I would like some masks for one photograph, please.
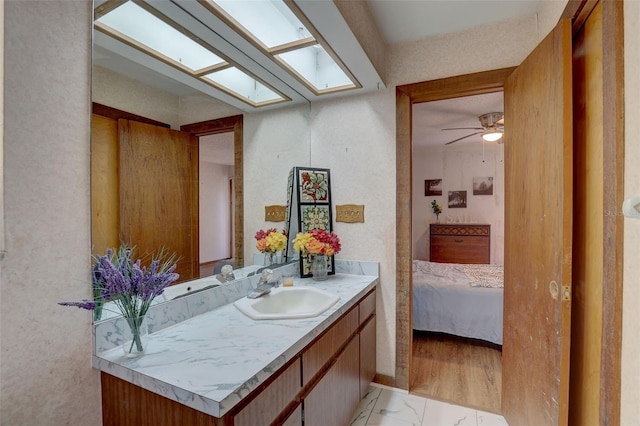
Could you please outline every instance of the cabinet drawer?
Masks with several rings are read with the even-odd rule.
[[[346,342],[350,336],[354,333],[358,327],[358,306],[353,308],[344,316],[310,347],[302,353],[302,373],[303,385],[305,385],[334,357],[337,352]]]
[[[489,238],[478,236],[443,236],[435,235],[431,237],[430,257],[430,261],[435,262],[462,263],[489,263],[490,257]]]
[[[377,292],[373,291],[367,295],[359,304],[359,324],[363,324],[375,311],[376,305],[376,293]]]

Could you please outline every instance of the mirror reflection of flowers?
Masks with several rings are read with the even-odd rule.
[[[64,306],[72,306],[89,310],[101,310],[104,302],[112,302],[131,326],[135,344],[141,353],[141,343],[134,327],[140,324],[155,297],[161,295],[166,287],[178,279],[179,275],[174,272],[177,266],[175,253],[170,255],[163,249],[156,255],[152,255],[150,264],[143,267],[141,259],[133,260],[135,248],[123,245],[116,250],[109,248],[104,256],[94,256],[92,271],[92,282],[94,293],[94,300],[90,301],[85,299],[80,302],[59,302]],[[135,319],[136,323],[131,323],[131,319]]]
[[[338,236],[333,233],[329,233],[325,230],[321,229],[315,229],[305,233],[298,233],[293,242],[293,246],[296,251],[301,251],[305,254],[318,254],[330,256],[339,253],[341,249],[341,244]]]
[[[261,253],[275,253],[279,251],[283,251],[286,247],[287,243],[286,231],[278,232],[276,228],[270,228],[265,231],[260,229],[255,235],[255,239],[257,240],[256,247]]]

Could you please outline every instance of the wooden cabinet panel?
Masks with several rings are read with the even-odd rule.
[[[430,261],[434,262],[457,263],[473,263],[486,264],[490,263],[490,225],[450,224],[432,224],[430,228]]]
[[[219,419],[147,390],[141,387],[106,373],[101,372],[103,426],[130,426],[153,425],[178,426],[188,425],[193,426],[223,426],[227,424],[225,419]]]
[[[350,335],[356,332],[358,325],[358,307],[356,306],[346,314],[311,346],[302,353],[302,371],[303,385],[308,384],[313,378],[334,356],[340,348],[348,339]]]
[[[260,424],[268,424],[276,420],[277,418],[294,399],[301,389],[301,377],[300,360],[298,357],[287,369],[280,373],[274,381],[264,387],[264,389],[245,407],[234,417],[234,426],[254,426]]]
[[[347,425],[360,400],[359,385],[359,339],[357,334],[347,346],[324,376],[304,399],[304,426]]]
[[[362,399],[366,393],[368,388],[376,373],[376,316],[374,315],[365,325],[360,332],[360,398]]]
[[[300,404],[285,420],[282,424],[282,426],[302,426],[303,422],[302,421],[302,405]]]
[[[359,307],[359,324],[363,324],[369,317],[371,315],[375,312],[376,304],[376,294],[375,290],[370,293],[360,302]]]

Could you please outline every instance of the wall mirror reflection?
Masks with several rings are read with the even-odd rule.
[[[91,164],[92,172],[92,254],[101,255],[123,243],[135,246],[139,256],[148,259],[162,247],[180,257],[177,272],[181,277],[157,299],[158,303],[218,285],[227,285],[254,272],[256,268],[244,259],[244,231],[243,180],[251,174],[243,166],[243,110],[204,91],[159,72],[142,57],[124,56],[93,39]],[[99,320],[116,314],[105,308]],[[95,2],[98,8],[113,2]],[[228,273],[229,266],[233,268],[233,273]]]

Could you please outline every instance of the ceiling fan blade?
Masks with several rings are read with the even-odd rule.
[[[484,130],[484,128],[482,127],[459,127],[457,128],[445,128],[440,130]]]
[[[471,134],[470,134],[457,139],[453,140],[449,142],[445,143],[445,145],[453,144],[454,143],[462,140],[475,135],[483,133],[484,132],[476,132]]]

